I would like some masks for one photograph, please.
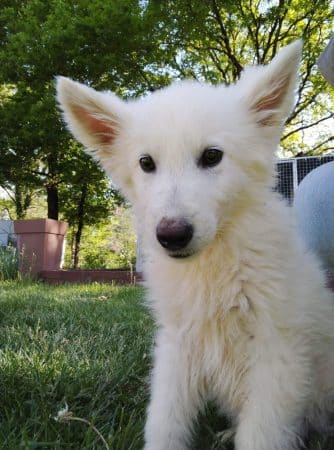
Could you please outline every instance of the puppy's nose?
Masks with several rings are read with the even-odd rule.
[[[189,222],[184,219],[176,218],[169,218],[163,217],[159,223],[156,229],[156,235],[159,242],[162,246],[168,250],[180,250],[184,248],[189,243],[192,238],[193,234],[193,226]]]

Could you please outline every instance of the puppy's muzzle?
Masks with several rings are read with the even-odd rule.
[[[188,244],[191,240],[194,232],[193,226],[186,220],[182,218],[171,218],[163,217],[159,223],[156,229],[156,236],[161,246],[167,250],[172,251],[176,251],[184,249]]]

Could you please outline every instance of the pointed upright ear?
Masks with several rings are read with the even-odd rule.
[[[256,122],[260,127],[277,126],[282,126],[291,111],[295,101],[295,93],[302,48],[302,42],[299,40],[283,48],[271,62],[270,65],[247,68],[241,78],[240,83],[243,90],[242,93],[246,100],[248,108],[255,114]]]
[[[64,77],[57,77],[56,83],[57,93],[57,98],[65,120],[72,134],[89,150],[93,151],[99,160],[106,157],[115,138],[120,130],[125,107],[125,102],[113,94],[105,92],[98,92],[93,89]]]

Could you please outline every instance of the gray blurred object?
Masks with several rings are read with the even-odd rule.
[[[301,182],[296,191],[294,203],[294,207],[296,214],[298,228],[305,241],[308,248],[318,256],[325,270],[334,274],[334,161],[322,165],[310,172]]]
[[[320,71],[322,75],[323,75],[327,82],[334,86],[334,36],[332,36],[332,37],[324,50],[320,55],[317,61],[317,64]]]
[[[15,241],[14,228],[13,221],[4,219],[0,221],[0,246],[5,246],[5,247],[10,244],[14,245]]]

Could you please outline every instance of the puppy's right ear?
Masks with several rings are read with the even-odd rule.
[[[106,158],[111,155],[111,148],[114,141],[121,128],[125,113],[125,102],[112,93],[100,92],[64,77],[57,77],[57,99],[62,110],[64,118],[71,132],[87,149],[91,153],[102,162]]]
[[[296,98],[295,92],[302,51],[302,42],[299,40],[283,48],[267,66],[261,66],[246,68],[239,82],[239,87],[242,91],[248,108],[253,114],[258,126],[264,129],[268,127],[275,127],[280,130],[291,110]]]

